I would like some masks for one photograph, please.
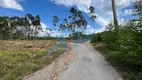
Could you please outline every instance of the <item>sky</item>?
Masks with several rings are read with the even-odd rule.
[[[58,16],[60,20],[59,24],[60,23],[61,23],[63,19],[69,16],[70,15],[69,11],[71,7],[73,7],[77,8],[77,9],[82,11],[84,16],[88,23],[87,29],[85,32],[86,34],[90,34],[94,32],[96,32],[95,33],[104,31],[106,26],[111,22],[113,21],[113,17],[111,5],[111,0],[0,0],[0,16],[19,16],[21,17],[26,15],[26,13],[30,13],[35,16],[38,15],[40,15],[41,19],[41,24],[43,28],[49,28],[53,29],[53,25],[52,20],[54,15]],[[132,5],[133,0],[115,0],[116,4],[117,13],[119,24],[123,24],[126,21],[130,20],[133,16],[132,17],[133,9],[133,5]],[[88,16],[89,11],[90,10],[88,10],[90,6],[94,6],[95,8],[95,13],[97,16],[97,20],[96,18],[94,25],[95,23],[95,28],[92,27],[92,24],[89,18],[89,14]],[[42,32],[40,32],[40,35],[46,35],[46,33]]]

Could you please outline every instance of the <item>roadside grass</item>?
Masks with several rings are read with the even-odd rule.
[[[140,66],[139,62],[136,62],[131,55],[120,53],[122,52],[116,51],[112,51],[105,46],[108,46],[104,43],[99,42],[97,43],[93,43],[94,48],[100,52],[105,56],[106,60],[107,60],[114,66],[123,73],[120,73],[123,77],[125,80],[142,80],[142,73],[140,69],[139,71],[141,64]]]
[[[0,41],[0,80],[20,80],[25,76],[30,74],[46,66],[56,59],[58,57],[63,53],[65,52],[65,49],[59,44],[57,45],[58,47],[56,51],[55,52],[51,52],[52,47],[52,43],[55,43],[55,40],[52,41],[48,40],[49,41],[43,40],[36,40],[30,41],[22,40],[24,41],[14,40],[9,40],[7,41]]]

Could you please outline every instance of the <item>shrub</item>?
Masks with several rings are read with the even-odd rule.
[[[104,33],[97,33],[97,35],[96,33],[92,39],[91,38],[91,43],[100,42],[102,42],[102,34]]]

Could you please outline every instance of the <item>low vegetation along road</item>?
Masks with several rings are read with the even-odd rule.
[[[103,56],[95,50],[94,49],[89,42],[84,42],[86,43],[80,43],[82,44],[76,43],[79,45],[74,48],[77,48],[77,52],[76,52],[77,54],[75,59],[68,69],[65,71],[60,75],[58,80],[123,80],[119,75],[115,69],[106,61],[105,60]]]

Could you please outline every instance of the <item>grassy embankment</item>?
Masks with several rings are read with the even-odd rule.
[[[108,46],[104,43],[100,42],[95,42],[97,43],[92,43],[95,49],[102,53],[105,57],[106,59],[107,60],[114,66],[116,67],[119,72],[120,70],[120,74],[124,77],[125,80],[142,80],[142,72],[138,69],[142,68],[140,66],[140,64],[135,64],[136,62],[134,63],[133,57],[127,54],[125,55],[121,54],[121,52],[117,51],[113,51],[109,49],[105,46]]]
[[[58,57],[65,51],[63,47],[62,48],[60,44],[57,45],[58,47],[56,52],[51,52],[52,47],[52,43],[55,43],[55,40],[49,41],[44,40],[40,41],[41,40],[25,41],[21,41],[16,40],[12,41],[0,41],[0,80],[21,80],[23,76],[33,73],[33,72],[38,70],[46,66],[56,59]]]

